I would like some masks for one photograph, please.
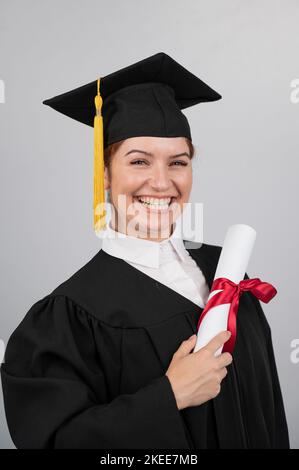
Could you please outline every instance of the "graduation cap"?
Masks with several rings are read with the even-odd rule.
[[[208,102],[217,100],[221,98],[219,94],[165,53],[161,52],[142,60],[82,86],[42,102],[65,115],[94,128],[94,199],[93,203],[95,232],[106,227],[105,217],[104,164],[104,149],[111,144],[131,137],[144,136],[169,137],[186,137],[192,141],[190,129],[187,119],[181,110],[202,102]]]

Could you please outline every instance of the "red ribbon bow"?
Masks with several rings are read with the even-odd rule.
[[[211,292],[215,290],[222,289],[222,290],[211,297],[207,303],[199,319],[197,326],[197,330],[198,330],[203,319],[210,309],[218,305],[226,304],[230,304],[230,307],[228,315],[227,329],[231,332],[231,337],[223,346],[222,352],[230,352],[232,355],[236,339],[236,322],[240,296],[245,291],[249,291],[259,299],[265,303],[267,303],[276,295],[277,291],[274,286],[269,283],[261,281],[259,278],[245,279],[242,280],[237,284],[226,278],[218,278],[213,281]]]

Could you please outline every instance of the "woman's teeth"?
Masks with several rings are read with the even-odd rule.
[[[168,209],[170,203],[172,198],[161,198],[137,197],[136,199],[141,203],[146,206],[150,208],[158,209],[159,210]]]

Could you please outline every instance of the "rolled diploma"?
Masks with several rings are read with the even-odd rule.
[[[236,224],[229,227],[222,248],[214,278],[224,277],[229,279],[235,283],[239,283],[244,278],[255,241],[256,235],[256,231],[250,226],[243,224]],[[197,336],[197,341],[193,351],[194,353],[203,347],[216,335],[222,331],[227,329],[228,315],[230,304],[224,304],[211,308],[201,323]],[[214,295],[222,290],[215,290],[209,294],[208,300]],[[216,351],[215,356],[221,354],[223,346]]]

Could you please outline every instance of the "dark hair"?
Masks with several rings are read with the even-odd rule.
[[[104,151],[104,163],[109,169],[111,158],[116,151],[117,151],[124,141],[125,140],[121,140],[108,146]],[[195,148],[193,144],[189,139],[185,137],[186,142],[188,146],[191,160],[194,157],[195,153]]]

